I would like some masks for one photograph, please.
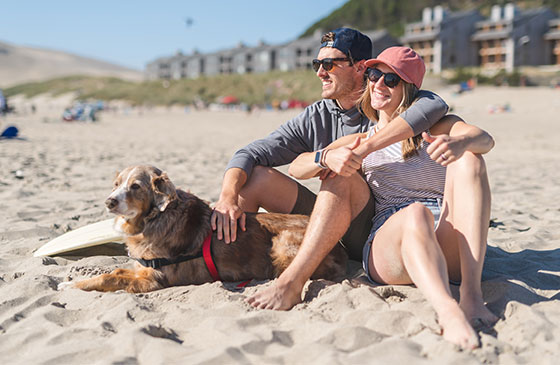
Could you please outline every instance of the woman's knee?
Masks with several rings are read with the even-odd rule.
[[[426,234],[432,230],[434,225],[434,219],[433,215],[429,209],[421,203],[416,202],[410,205],[404,209],[405,219],[405,223],[403,229],[411,233],[418,234]]]
[[[486,165],[484,160],[481,155],[466,151],[461,158],[449,165],[448,168],[450,168],[454,175],[462,176],[460,177],[464,178],[479,178],[486,175]]]

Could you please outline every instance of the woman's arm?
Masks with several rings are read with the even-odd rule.
[[[494,146],[495,142],[491,135],[476,126],[467,124],[459,117],[455,115],[448,115],[430,129],[431,136],[424,132],[423,136],[426,141],[430,143],[427,150],[433,160],[445,166],[458,159],[467,151],[477,154],[484,154],[491,150]]]
[[[356,154],[352,151],[367,137],[367,133],[361,133],[344,136],[334,141],[324,149],[322,164],[327,166],[328,170],[332,171],[343,176],[349,176],[360,168],[362,159],[359,155]],[[326,171],[314,163],[316,152],[306,152],[301,154],[290,164],[288,172],[292,176],[299,179],[307,179],[318,176]]]

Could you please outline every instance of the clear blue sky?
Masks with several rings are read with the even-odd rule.
[[[270,44],[278,44],[295,39],[312,24],[343,5],[347,0],[283,0],[279,1],[261,0],[200,0],[192,1],[98,0],[92,1],[70,0],[13,0],[0,2],[0,41],[21,45],[60,50],[107,61],[140,70],[144,69],[146,63],[158,57],[174,54],[178,49],[188,54],[197,49],[202,52],[209,52],[236,46],[240,41],[252,47],[262,40]],[[191,25],[186,24],[188,19],[192,20]]]

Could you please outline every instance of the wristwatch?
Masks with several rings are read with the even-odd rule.
[[[326,169],[328,167],[324,165],[323,166],[322,161],[324,153],[325,150],[323,149],[316,151],[315,156],[314,163],[322,169]]]

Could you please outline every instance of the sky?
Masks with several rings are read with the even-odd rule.
[[[348,0],[284,0],[280,1],[260,0],[187,0],[181,1],[163,0],[155,1],[135,0],[97,0],[91,1],[69,0],[18,0],[0,2],[0,41],[22,46],[28,46],[58,50],[98,59],[143,71],[147,63],[159,57],[172,55],[180,50],[186,55],[196,50],[204,53],[235,47],[241,42],[249,46],[255,46],[262,40],[269,44],[280,44],[297,38],[310,26],[344,4]]]

